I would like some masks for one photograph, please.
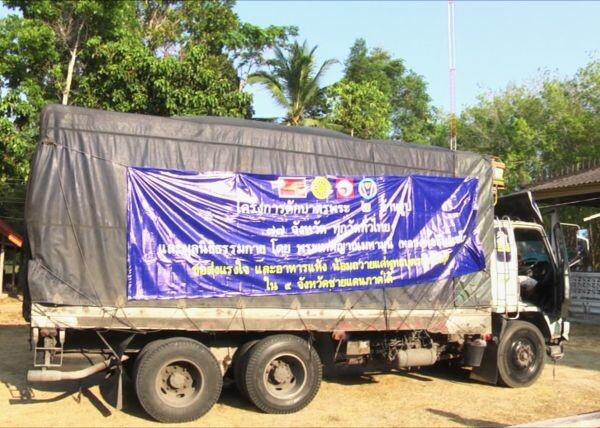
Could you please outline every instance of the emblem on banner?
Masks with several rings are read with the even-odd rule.
[[[306,177],[280,177],[277,182],[278,192],[278,196],[281,198],[306,198],[307,192]]]
[[[354,197],[354,182],[352,178],[337,178],[335,187],[336,189],[336,197],[339,199],[346,199]]]
[[[377,183],[371,178],[365,178],[361,180],[358,186],[358,191],[361,197],[366,200],[371,200],[376,196],[377,192]]]
[[[314,196],[318,199],[325,199],[333,192],[332,185],[326,177],[315,177],[312,182],[311,186],[311,190]]]

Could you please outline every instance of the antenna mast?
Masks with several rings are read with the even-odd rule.
[[[454,18],[454,0],[448,0],[448,41],[449,63],[449,79],[450,101],[449,139],[449,146],[451,150],[457,150],[457,145],[456,113],[456,70],[455,47]]]

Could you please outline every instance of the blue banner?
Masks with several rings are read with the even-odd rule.
[[[475,232],[477,208],[477,179],[423,176],[285,176],[225,173],[203,174],[195,172],[141,168],[128,168],[128,295],[130,299],[165,299],[249,295],[256,296],[357,290],[410,285],[463,275],[485,269],[485,258]]]

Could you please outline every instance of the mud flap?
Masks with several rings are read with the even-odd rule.
[[[111,352],[113,355],[115,363],[115,374],[117,379],[116,398],[116,408],[121,411],[123,407],[123,379],[124,371],[122,359],[131,341],[139,334],[136,332],[129,334],[125,339],[120,342],[116,348],[112,347],[104,336],[99,331],[95,331],[98,336]]]
[[[480,367],[474,367],[471,372],[470,379],[491,384],[497,384],[498,380],[498,344],[504,333],[508,320],[500,314],[492,314],[492,331],[494,334],[494,339],[488,341],[484,353]]]
[[[474,367],[470,374],[470,379],[491,384],[496,384],[498,379],[497,359],[498,345],[495,341],[489,341],[485,349],[481,364],[479,367]]]

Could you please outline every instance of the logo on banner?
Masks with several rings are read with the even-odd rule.
[[[325,199],[333,192],[332,185],[326,177],[315,177],[312,182],[311,186],[311,190],[314,196],[318,199]]]
[[[376,196],[377,192],[377,185],[375,181],[371,178],[365,178],[361,180],[358,186],[358,191],[361,197],[366,200],[371,200]]]
[[[278,192],[278,196],[281,198],[306,198],[307,192],[306,177],[280,177],[277,182]]]
[[[354,195],[354,182],[352,178],[337,178],[335,187],[336,189],[336,197],[339,199],[343,199],[352,198]]]

